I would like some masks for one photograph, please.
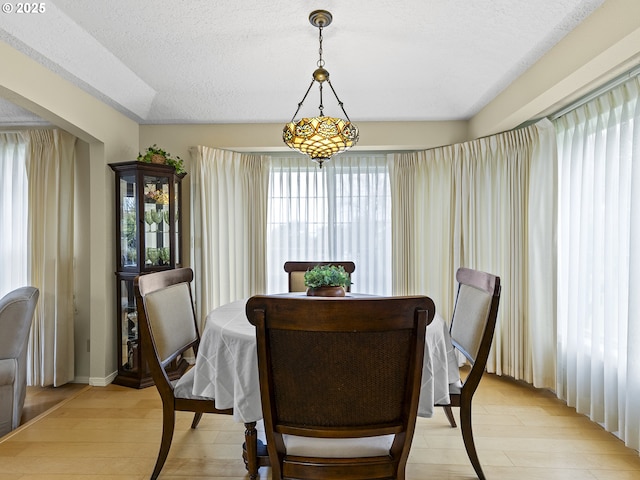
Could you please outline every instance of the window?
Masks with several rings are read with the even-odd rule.
[[[640,338],[640,305],[636,299],[640,290],[640,256],[638,252],[640,235],[640,79],[636,77],[556,120],[560,166],[559,187],[558,288],[558,395],[569,404],[624,440],[627,446],[636,449],[640,446],[638,427],[640,408],[635,394],[640,388],[640,355],[637,345]]]
[[[21,135],[17,133],[0,133],[0,223],[3,227],[0,231],[0,256],[3,260],[3,267],[0,276],[0,297],[14,289],[28,284],[27,257],[27,230],[28,194],[25,158],[26,154],[26,145]]]
[[[382,294],[391,294],[391,199],[386,154],[375,153],[371,154],[343,154],[324,164],[322,169],[305,157],[299,156],[272,156],[269,189],[267,248],[267,290],[272,293],[287,291],[287,278],[283,270],[284,261],[348,260],[355,261],[356,269],[352,278],[354,284],[351,291],[363,293]]]

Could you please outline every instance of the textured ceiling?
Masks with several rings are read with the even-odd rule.
[[[590,14],[605,0],[370,0],[361,2],[338,0],[313,1],[185,0],[47,0],[45,14],[0,14],[0,38],[141,124],[186,123],[245,123],[289,121],[308,86],[318,58],[318,30],[307,21],[311,10],[328,9],[333,15],[333,23],[324,30],[323,55],[335,89],[352,121],[403,121],[468,119],[473,116]],[[30,113],[4,102],[0,106],[0,123],[28,122]],[[318,111],[318,90],[314,86],[299,115],[314,116]],[[336,115],[340,113],[328,87],[324,91],[325,114]]]

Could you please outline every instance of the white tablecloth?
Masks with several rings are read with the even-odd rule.
[[[262,416],[257,359],[255,328],[246,318],[245,309],[247,298],[220,307],[214,310],[207,316],[196,361],[193,394],[215,398],[217,409],[234,408],[234,420],[246,423],[261,420]],[[425,351],[418,415],[424,417],[432,417],[435,403],[445,403],[449,401],[449,384],[460,381],[456,356],[450,341],[446,323],[436,312],[433,322],[427,328]]]

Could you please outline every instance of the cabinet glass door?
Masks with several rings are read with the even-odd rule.
[[[136,178],[135,174],[128,174],[120,177],[118,190],[119,198],[118,204],[120,209],[119,215],[120,221],[120,270],[137,266],[138,241],[137,192]]]
[[[121,324],[120,328],[121,336],[120,341],[122,346],[119,350],[121,355],[120,362],[120,367],[123,371],[132,373],[137,372],[140,367],[140,361],[137,312],[133,287],[133,280],[126,278],[119,278],[119,292],[121,308],[120,311],[121,316],[120,320]]]
[[[182,212],[180,210],[181,200],[180,202],[181,188],[181,183],[179,178],[174,185],[174,189],[175,201],[173,202],[174,208],[173,215],[174,229],[174,233],[175,237],[174,242],[175,249],[174,254],[174,262],[176,266],[182,265],[181,252],[181,233],[180,224],[181,226],[180,218]]]
[[[170,190],[169,177],[144,175],[144,214],[145,230],[144,241],[145,247],[144,268],[163,267],[171,265],[171,251],[170,204],[169,200]]]

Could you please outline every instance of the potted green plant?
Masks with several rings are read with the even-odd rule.
[[[341,265],[318,265],[304,273],[304,281],[307,288],[307,295],[312,296],[345,296],[346,292],[345,290],[347,286],[351,285],[351,281],[349,275]]]
[[[173,166],[175,168],[176,174],[180,174],[185,173],[184,166],[184,161],[178,156],[174,157],[163,149],[155,144],[147,148],[147,149],[144,153],[140,153],[137,158],[138,161],[149,163],[165,164]]]

